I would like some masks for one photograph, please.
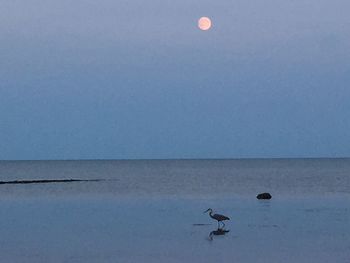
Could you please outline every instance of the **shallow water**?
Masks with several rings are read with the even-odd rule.
[[[278,200],[264,201],[245,199],[191,199],[151,198],[147,199],[129,198],[120,199],[114,198],[52,198],[48,200],[8,200],[0,204],[0,230],[1,241],[0,252],[5,262],[215,262],[349,262],[350,250],[350,217],[349,200],[329,199]],[[203,211],[212,206],[232,219],[226,223],[226,230],[230,231],[226,235],[210,237],[210,232],[217,229],[217,225]],[[194,224],[211,224],[199,226]]]
[[[103,182],[82,182],[24,185],[0,185],[0,246],[1,262],[150,262],[325,262],[350,263],[350,163],[348,159],[337,160],[319,159],[315,160],[278,160],[152,161],[79,161],[43,162],[0,162],[0,180],[57,179],[77,178],[82,179],[108,179]],[[210,208],[231,218],[226,224],[226,235],[217,235],[217,224],[203,211]],[[270,191],[274,197],[267,201],[256,200],[255,195],[261,191]]]

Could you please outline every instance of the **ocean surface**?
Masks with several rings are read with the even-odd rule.
[[[93,182],[79,182],[67,184],[9,185],[1,185],[0,196],[17,197],[21,195],[25,196],[60,195],[83,195],[138,196],[177,196],[181,197],[216,196],[226,197],[237,196],[254,197],[258,192],[267,191],[279,197],[319,196],[350,195],[350,159],[252,159],[248,160],[146,160],[124,161],[0,161],[0,181],[52,179],[101,179],[105,181]]]
[[[146,160],[122,161],[0,161],[0,181],[68,179],[98,179],[102,181],[34,184],[0,184],[0,246],[1,262],[201,262],[329,262],[350,263],[350,159],[251,159],[247,160]],[[208,207],[231,218],[222,231],[218,230],[216,222],[203,213]],[[256,200],[256,194],[269,191],[273,196],[271,200]]]

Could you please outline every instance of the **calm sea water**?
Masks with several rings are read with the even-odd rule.
[[[268,191],[277,196],[304,195],[319,195],[350,194],[350,159],[272,159],[258,160],[160,160],[116,161],[0,161],[0,180],[67,179],[103,179],[107,181],[99,182],[80,182],[67,184],[23,185],[1,185],[0,195],[14,196],[23,195],[29,196],[34,195],[102,194],[132,196],[156,196],[160,195],[173,196],[233,196],[240,195],[253,196],[262,191]]]
[[[94,263],[101,262],[232,262],[287,263],[291,262],[350,263],[350,159],[301,159],[297,160],[223,160],[145,161],[72,161],[0,162],[0,180],[67,179],[106,179],[101,182],[85,182],[21,185],[0,185],[0,262],[27,262],[31,263],[62,262]],[[232,218],[226,224],[225,235],[217,235],[217,224],[202,212],[209,207]],[[273,196],[272,200],[263,201],[255,199],[256,193],[269,190]]]

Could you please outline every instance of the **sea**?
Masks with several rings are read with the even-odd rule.
[[[0,161],[0,262],[197,262],[329,262],[350,263],[350,159],[226,159],[222,160],[83,160],[61,161]],[[210,207],[213,211],[230,217],[223,228],[205,212]],[[255,195],[268,191],[272,196],[272,200],[258,200]],[[35,180],[70,180],[86,180],[74,181],[35,183]],[[29,184],[18,183],[26,181],[34,182]]]

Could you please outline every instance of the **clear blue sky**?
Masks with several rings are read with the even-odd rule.
[[[267,0],[261,1],[233,0],[171,0],[100,0],[13,0],[0,2],[0,159],[13,159],[194,158],[290,157],[331,157],[350,156],[350,1],[346,0]],[[210,16],[214,24],[210,31],[204,32],[195,27],[200,16]]]

